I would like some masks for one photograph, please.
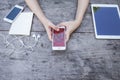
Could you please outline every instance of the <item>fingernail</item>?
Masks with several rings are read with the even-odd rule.
[[[56,30],[59,31],[59,29]]]

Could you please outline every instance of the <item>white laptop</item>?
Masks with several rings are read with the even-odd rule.
[[[118,5],[114,4],[92,4],[91,6],[93,19],[95,34],[96,38],[101,39],[120,39],[120,13]]]

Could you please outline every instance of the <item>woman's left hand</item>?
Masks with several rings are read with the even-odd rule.
[[[73,32],[74,31],[79,27],[80,23],[76,20],[74,21],[63,22],[57,25],[60,26],[65,26],[66,28],[65,37],[66,35],[66,42],[69,40],[70,36]]]

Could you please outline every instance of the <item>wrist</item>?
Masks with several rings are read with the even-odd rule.
[[[75,24],[79,26],[81,22],[82,21],[76,19],[74,20]]]
[[[80,25],[83,17],[77,17],[76,15],[75,22]]]
[[[39,17],[39,19],[44,26],[49,20],[45,17]]]

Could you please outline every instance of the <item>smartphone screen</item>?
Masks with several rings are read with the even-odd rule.
[[[15,20],[14,19],[18,14],[21,10],[20,8],[14,7],[13,10],[5,17],[11,20]]]
[[[55,29],[53,33],[54,33],[53,38],[53,46],[58,47],[64,47],[65,45],[65,28],[60,28],[59,31],[55,31]]]

